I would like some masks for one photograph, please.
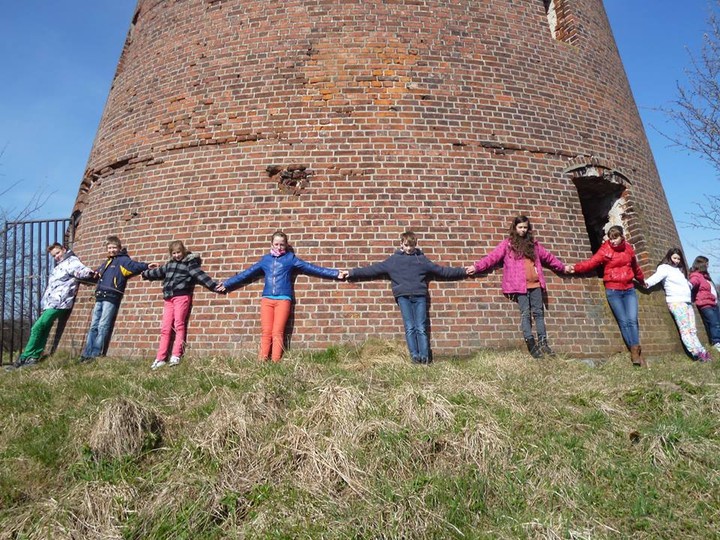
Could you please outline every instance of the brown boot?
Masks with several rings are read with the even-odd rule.
[[[642,354],[642,350],[640,345],[630,347],[631,359],[633,366],[637,367],[646,368],[647,366],[646,362]]]

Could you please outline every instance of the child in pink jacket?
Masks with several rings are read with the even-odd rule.
[[[709,339],[716,350],[720,351],[720,309],[718,306],[718,294],[713,282],[708,271],[709,259],[703,255],[696,257],[690,269],[690,274],[689,278],[692,288],[692,298],[700,314],[706,330]]]
[[[528,350],[534,358],[541,358],[545,355],[555,356],[548,343],[544,317],[543,292],[547,285],[542,270],[543,264],[556,272],[564,272],[568,269],[563,263],[534,239],[530,220],[522,214],[514,219],[510,228],[509,237],[498,245],[489,255],[477,261],[466,269],[469,275],[489,270],[499,264],[503,264],[502,292],[517,303],[521,314],[521,327]],[[532,324],[534,318],[537,332],[537,342],[533,333]]]

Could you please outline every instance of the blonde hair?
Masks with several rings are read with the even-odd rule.
[[[178,251],[182,252],[183,256],[187,255],[188,251],[186,247],[184,245],[182,241],[176,240],[172,241],[169,245],[169,252],[172,256],[173,251]]]

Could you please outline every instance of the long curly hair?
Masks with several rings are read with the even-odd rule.
[[[512,251],[519,255],[535,261],[535,243],[532,225],[528,217],[524,215],[521,215],[514,218],[509,232],[510,244]],[[524,237],[519,235],[516,230],[517,225],[522,223],[527,223],[528,227],[528,231]]]

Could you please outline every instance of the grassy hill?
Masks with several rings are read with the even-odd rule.
[[[518,352],[481,352],[469,359],[443,359],[430,366],[410,365],[400,344],[371,341],[359,349],[336,348],[318,354],[291,353],[278,365],[259,364],[251,359],[191,358],[177,367],[150,372],[149,362],[107,358],[90,365],[75,365],[69,358],[55,357],[35,368],[0,374],[0,539],[333,538],[720,538],[720,391],[718,363],[699,365],[679,355],[654,359],[650,370],[633,369],[625,356],[614,357],[595,367],[565,357],[537,362]]]

